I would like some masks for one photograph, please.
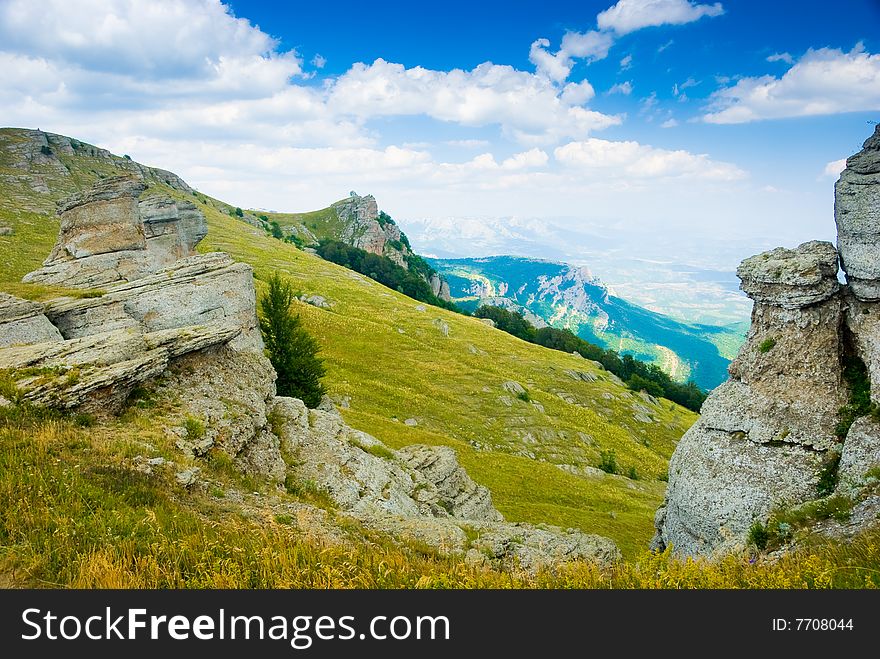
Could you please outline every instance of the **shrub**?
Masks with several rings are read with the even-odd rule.
[[[201,420],[191,416],[188,416],[182,424],[186,434],[186,439],[190,441],[197,441],[204,437],[206,430],[205,425]]]
[[[242,208],[236,207],[234,211],[234,213],[237,217],[242,218],[244,215]]]
[[[758,349],[760,353],[764,354],[769,352],[776,344],[776,338],[771,337],[764,340],[759,344]]]
[[[318,357],[319,347],[317,341],[302,327],[299,315],[295,315],[290,311],[295,295],[289,283],[276,274],[269,279],[267,292],[260,300],[261,312],[260,327],[267,349],[269,358],[278,375],[276,386],[279,395],[299,398],[310,408],[316,408],[326,390],[321,380],[326,371],[322,359]]]
[[[616,455],[614,450],[609,450],[600,452],[600,461],[598,465],[598,468],[607,473],[612,474],[618,473],[618,467],[616,461]]]
[[[525,391],[520,392],[516,395],[519,400],[526,402],[530,402],[531,399],[528,391],[523,390]]]
[[[750,528],[748,536],[748,542],[753,545],[759,550],[763,551],[767,547],[770,536],[768,529],[759,521],[755,521]]]
[[[816,486],[818,495],[821,497],[831,495],[836,488],[838,481],[838,469],[841,456],[840,450],[832,449],[827,452],[825,459],[819,473],[819,477]]]
[[[635,466],[630,466],[627,475],[631,480],[638,480],[639,476],[637,470]]]

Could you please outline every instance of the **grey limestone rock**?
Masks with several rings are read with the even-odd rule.
[[[832,297],[840,288],[837,280],[838,262],[837,252],[831,243],[820,241],[812,241],[802,244],[796,249],[779,248],[753,256],[743,261],[737,269],[737,275],[741,280],[741,289],[757,303],[763,303],[790,309],[794,309],[817,303]]]
[[[835,218],[838,235],[837,243],[842,267],[846,274],[849,285],[855,295],[861,300],[872,301],[880,300],[880,126],[876,126],[873,135],[866,140],[861,151],[849,158],[845,168],[835,186]]]
[[[58,330],[43,313],[43,305],[6,294],[0,292],[0,348],[16,345],[25,345],[44,342],[62,340],[62,336]]]
[[[845,491],[862,485],[867,471],[876,468],[880,468],[880,423],[868,417],[863,417],[856,420],[850,428],[844,442],[838,468],[838,489]]]

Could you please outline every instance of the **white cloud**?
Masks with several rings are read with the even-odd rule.
[[[671,39],[666,42],[658,47],[657,52],[658,54],[663,52],[669,48],[675,43],[674,39]]]
[[[487,147],[491,143],[487,140],[479,139],[463,139],[459,140],[450,140],[445,142],[446,145],[464,148],[476,148]]]
[[[545,38],[535,40],[531,45],[529,53],[529,60],[536,66],[536,70],[547,77],[556,82],[564,81],[570,73],[572,67],[572,63],[570,57],[560,51],[555,55],[548,51],[550,44],[549,40]]]
[[[620,60],[620,70],[623,71],[630,69],[632,66],[632,62],[633,58],[631,54],[628,54]]]
[[[595,91],[588,81],[584,80],[577,83],[569,83],[564,86],[560,99],[568,105],[577,106],[583,105],[595,96]]]
[[[500,125],[507,135],[524,143],[542,143],[582,135],[621,123],[621,118],[586,109],[576,104],[591,95],[592,87],[583,83],[573,87],[568,85],[561,91],[546,77],[517,70],[509,66],[484,63],[469,71],[457,69],[447,72],[415,67],[411,68],[379,59],[370,65],[356,64],[330,86],[328,106],[337,112],[364,118],[380,116],[421,115],[469,126]]]
[[[835,49],[810,50],[780,78],[769,76],[742,78],[734,85],[717,91],[712,95],[709,110],[702,119],[709,123],[725,124],[742,123],[764,119],[821,115],[880,109],[880,55],[867,54],[860,44],[848,53]]]
[[[584,33],[574,32],[567,32],[563,37],[560,48],[555,54],[550,52],[550,41],[545,38],[538,39],[531,44],[529,55],[529,59],[536,67],[537,72],[556,82],[561,82],[567,79],[576,59],[583,59],[589,63],[604,59],[613,43],[613,37],[609,33],[594,31],[589,31]]]
[[[670,24],[679,25],[696,21],[705,16],[714,17],[725,13],[721,3],[701,4],[685,0],[620,0],[615,5],[597,15],[598,26],[604,30],[612,30],[622,35],[644,28]]]
[[[319,54],[316,54],[311,61],[311,64],[316,67],[314,68],[321,69],[325,67],[327,61],[326,58]]]
[[[633,89],[633,85],[628,81],[623,81],[625,82],[615,84],[608,90],[607,94],[614,94],[618,93],[624,95],[630,95]]]
[[[765,61],[773,63],[781,61],[789,64],[793,64],[793,58],[791,54],[787,52],[781,53],[775,53],[767,57]]]
[[[676,127],[680,124],[679,123],[676,119],[672,118],[665,120],[661,125],[661,128],[672,128]]]
[[[592,171],[600,171],[611,175],[642,178],[684,177],[724,181],[732,181],[744,178],[747,174],[733,164],[711,160],[707,154],[693,154],[684,150],[667,150],[644,145],[634,141],[610,141],[592,138],[584,141],[572,142],[554,149],[554,158],[565,166]]]
[[[827,163],[823,171],[823,175],[837,178],[846,167],[846,158],[833,161]]]
[[[282,58],[287,75],[301,74],[301,62],[294,52],[278,53],[276,40],[252,25],[245,19],[235,18],[228,7],[216,0],[168,0],[145,2],[134,0],[42,0],[5,0],[0,6],[0,48],[5,51],[25,52],[33,57],[75,63],[90,70],[112,73],[136,73],[141,78],[154,79],[172,75],[179,78],[199,78],[212,75],[214,69],[224,61],[228,67],[233,60],[271,59]]]

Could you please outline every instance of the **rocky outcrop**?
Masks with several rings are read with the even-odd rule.
[[[445,551],[465,554],[472,561],[487,561],[499,567],[526,569],[533,572],[565,561],[586,560],[607,564],[619,559],[619,553],[613,542],[606,538],[558,528],[508,523],[493,505],[489,491],[473,481],[459,464],[452,448],[413,445],[394,452],[372,436],[348,427],[333,408],[309,410],[297,399],[277,397],[270,413],[284,452],[291,456],[289,463],[294,482],[326,492],[339,508],[370,528],[401,537],[418,540]]]
[[[145,183],[128,175],[103,180],[85,192],[79,193],[59,203],[58,212],[61,219],[61,230],[55,245],[42,268],[24,277],[25,282],[76,287],[96,288],[119,282],[131,281],[159,271],[194,253],[195,246],[206,235],[207,225],[203,215],[189,202],[178,202],[167,197],[149,197],[139,202],[137,198],[145,190]]]
[[[89,288],[99,283],[107,287],[80,297],[64,297],[39,305],[5,296],[0,301],[0,364],[16,387],[19,399],[42,405],[112,412],[120,408],[134,387],[162,376],[159,391],[167,391],[179,409],[178,446],[191,455],[201,455],[213,447],[227,452],[241,469],[272,479],[283,479],[285,472],[278,439],[268,429],[267,407],[274,397],[275,373],[265,356],[256,316],[256,296],[251,268],[222,253],[194,255],[194,247],[206,235],[206,221],[194,205],[164,197],[137,198],[146,186],[136,178],[107,179],[59,204],[62,229],[45,267],[26,276],[25,280]]]
[[[123,329],[97,333],[70,341],[57,340],[0,350],[0,369],[8,370],[22,400],[41,405],[65,409],[74,408],[106,412],[118,409],[136,385],[161,375],[174,358],[215,345],[227,343],[241,332],[236,326],[193,326],[143,333],[133,329]]]
[[[838,247],[842,266],[853,294],[862,301],[880,301],[880,199],[880,125],[878,125],[860,152],[847,159],[847,164],[835,186],[835,218],[838,235]]]
[[[18,345],[26,345],[48,341],[61,340],[62,336],[59,331],[49,320],[43,312],[43,305],[9,295],[4,293],[0,293],[0,348]]]
[[[880,462],[880,426],[865,416],[848,429],[840,424],[841,410],[850,400],[849,383],[844,380],[844,368],[863,361],[871,378],[871,398],[880,401],[880,309],[871,287],[880,284],[880,270],[870,270],[876,266],[877,244],[868,227],[877,232],[880,182],[878,165],[879,133],[875,132],[863,151],[852,158],[836,187],[836,210],[840,259],[850,286],[841,287],[837,279],[838,252],[829,242],[807,242],[792,250],[780,248],[746,259],[737,270],[742,289],[754,301],[750,330],[737,358],[729,367],[730,379],[712,392],[703,406],[701,419],[682,437],[670,461],[669,480],[664,506],[656,513],[654,548],[672,547],[680,555],[714,555],[744,548],[750,528],[755,522],[764,523],[775,508],[793,507],[818,498],[820,474],[835,467],[830,452],[842,452],[837,472],[838,490],[852,495],[870,468]]]
[[[100,296],[77,299],[64,298],[46,304],[46,314],[66,339],[82,337],[100,330],[131,328],[146,332],[184,326],[229,323],[241,329],[233,344],[235,348],[257,351],[263,349],[255,312],[256,303],[251,266],[236,262],[225,253],[210,253],[182,259],[169,268],[135,280],[109,287]]]

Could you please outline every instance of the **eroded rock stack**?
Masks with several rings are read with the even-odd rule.
[[[276,439],[267,431],[267,408],[273,400],[275,373],[265,356],[256,318],[256,298],[251,268],[222,253],[196,255],[194,249],[207,232],[206,220],[193,204],[151,195],[139,200],[146,187],[138,177],[124,176],[105,180],[59,204],[61,231],[44,267],[25,276],[24,281],[90,289],[83,297],[63,297],[41,305],[4,295],[0,299],[0,367],[10,374],[22,400],[57,407],[112,412],[124,402],[133,388],[164,374],[163,387],[173,386],[185,412],[205,421],[206,430],[197,440],[181,436],[179,447],[196,455],[216,446],[229,453],[244,469],[259,463],[261,475],[282,479],[285,470]]]
[[[817,482],[831,451],[842,451],[837,488],[855,487],[872,465],[880,463],[880,427],[866,418],[856,420],[845,437],[838,437],[841,408],[849,401],[849,389],[843,377],[844,365],[852,358],[863,360],[872,378],[871,398],[880,400],[880,293],[880,127],[860,152],[851,158],[836,187],[837,251],[831,243],[813,241],[792,250],[780,248],[746,259],[737,270],[742,290],[754,300],[751,325],[746,341],[729,369],[730,379],[711,393],[703,406],[701,419],[683,436],[671,460],[666,501],[656,514],[654,548],[672,547],[680,555],[711,555],[743,548],[753,522],[764,522],[775,508],[796,506],[819,497]],[[837,278],[838,254],[849,285],[841,288]]]

